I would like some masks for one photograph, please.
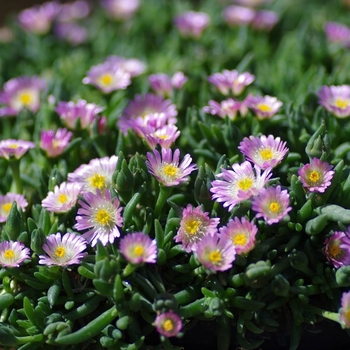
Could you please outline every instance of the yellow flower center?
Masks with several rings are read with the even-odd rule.
[[[109,74],[105,74],[101,76],[99,80],[102,85],[107,86],[111,85],[111,84],[113,80],[112,76]]]
[[[101,175],[96,173],[92,176],[88,178],[88,181],[92,187],[100,190],[104,188],[106,183],[106,176]]]
[[[332,244],[334,245],[331,245],[329,249],[329,253],[331,256],[332,257],[338,257],[340,255],[341,251],[340,247],[336,244]]]
[[[259,151],[260,155],[261,156],[263,160],[271,160],[273,156],[273,153],[270,148],[266,148]]]
[[[3,211],[7,213],[11,210],[12,204],[13,203],[6,203],[2,205],[2,207]]]
[[[345,318],[348,320],[350,320],[350,309],[347,309],[344,313]]]
[[[104,209],[99,209],[96,214],[95,217],[95,219],[99,224],[104,225],[108,224],[111,220],[111,215]]]
[[[12,143],[14,144],[10,144],[6,147],[13,149],[17,149],[18,148],[18,144]]]
[[[260,103],[262,104],[258,104],[257,107],[260,111],[265,112],[271,112],[272,110],[272,108],[268,105],[264,103]]]
[[[222,255],[221,255],[220,251],[214,251],[209,254],[209,260],[214,264],[215,264],[219,263],[222,259]]]
[[[279,203],[275,202],[271,202],[269,206],[269,208],[271,212],[276,213],[280,210],[280,206]]]
[[[315,171],[312,171],[309,175],[309,180],[314,183],[318,182],[320,180],[320,176],[319,172],[314,170]]]
[[[342,98],[337,98],[335,101],[335,106],[341,109],[345,109],[349,106],[349,102],[348,100],[340,99]]]
[[[4,252],[4,257],[7,259],[13,259],[15,255],[14,251],[11,249],[9,249]]]
[[[178,169],[176,166],[169,164],[168,164],[164,166],[163,170],[164,174],[171,177],[175,177],[177,175]]]
[[[193,219],[191,219],[186,222],[185,227],[186,232],[192,235],[193,235],[197,232],[200,225],[200,221]]]
[[[25,106],[28,106],[32,101],[32,95],[30,93],[26,92],[21,92],[23,93],[20,93],[18,97],[20,102]]]
[[[246,191],[247,191],[251,188],[253,184],[253,180],[249,178],[246,178],[238,181],[238,186],[241,190]]]
[[[64,247],[60,246],[58,246],[55,251],[54,255],[60,258],[64,257],[66,253],[66,249]]]
[[[173,330],[174,329],[174,325],[172,320],[168,319],[162,324],[162,329],[163,327],[164,331],[169,332]]]
[[[63,194],[61,194],[58,196],[58,200],[61,204],[66,203],[68,198],[67,197],[66,195],[62,193]]]
[[[246,244],[247,240],[247,238],[245,234],[243,233],[239,233],[235,235],[234,235],[232,239],[232,240],[235,245],[244,246]]]
[[[141,256],[144,252],[144,248],[142,246],[138,245],[139,246],[135,246],[133,250],[134,254],[137,256]]]

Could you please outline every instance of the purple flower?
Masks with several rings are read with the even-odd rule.
[[[67,212],[75,206],[78,199],[79,193],[80,195],[81,185],[74,183],[69,183],[63,182],[59,186],[55,185],[54,191],[50,191],[47,196],[42,202],[42,207],[46,208],[50,212],[59,213],[63,213]]]
[[[129,74],[131,78],[138,76],[143,73],[146,69],[146,64],[141,61],[135,58],[127,58],[119,56],[111,55],[112,56],[108,56],[105,62],[110,62],[110,63],[119,65],[119,67]]]
[[[303,186],[303,187],[307,188],[310,192],[318,192],[322,193],[325,192],[326,188],[331,185],[331,181],[335,172],[330,169],[334,168],[326,162],[322,162],[319,158],[313,158],[311,163],[305,165],[298,170],[298,174]]]
[[[182,249],[188,252],[195,251],[197,244],[203,237],[207,235],[216,233],[218,224],[219,224],[220,220],[219,218],[210,218],[208,212],[203,212],[202,208],[199,206],[195,208],[189,203],[186,208],[183,209],[182,213],[182,217],[180,222],[180,226],[176,236],[174,238],[175,242],[182,242]]]
[[[25,247],[23,243],[11,241],[4,241],[0,243],[0,265],[4,267],[18,267],[25,260],[30,258],[30,250]]]
[[[268,95],[261,97],[263,96],[258,96],[248,95],[244,102],[246,106],[250,108],[256,115],[258,119],[268,119],[273,117],[279,110],[283,104],[281,101],[279,101],[276,97],[268,96]]]
[[[345,292],[342,294],[341,303],[341,307],[339,311],[340,316],[340,320],[344,328],[350,328],[350,292]]]
[[[74,46],[79,45],[87,41],[88,37],[88,33],[86,29],[82,26],[76,23],[67,23],[63,22],[65,23],[57,23],[54,28],[54,31],[57,37],[66,41],[72,45]]]
[[[80,207],[76,217],[76,223],[73,227],[79,231],[88,230],[82,236],[94,247],[99,240],[105,247],[109,243],[113,243],[116,238],[121,236],[118,227],[122,227],[123,223],[123,219],[121,215],[122,208],[120,207],[120,203],[117,197],[111,198],[110,190],[105,190],[104,193],[99,191],[95,194],[90,192],[83,195],[83,200],[79,200]]]
[[[173,154],[171,149],[167,149],[161,148],[161,154],[156,150],[147,153],[147,159],[146,164],[150,173],[164,186],[176,186],[180,184],[188,181],[188,176],[192,171],[196,170],[196,165],[191,163],[192,159],[190,155],[186,154],[181,163],[179,165],[180,150],[176,149]]]
[[[139,0],[101,0],[101,4],[105,9],[108,16],[114,19],[123,20],[125,20],[132,17],[139,7]]]
[[[81,260],[88,254],[83,252],[88,245],[83,237],[73,233],[65,233],[62,238],[60,233],[56,233],[48,236],[42,248],[47,255],[39,255],[39,264],[49,265],[66,266],[76,264],[80,264]]]
[[[271,176],[270,169],[265,170],[262,174],[259,168],[253,169],[251,162],[246,161],[241,164],[233,164],[231,170],[222,169],[221,173],[217,175],[217,179],[212,182],[210,190],[213,194],[212,198],[219,202],[224,202],[223,206],[228,208],[229,212],[239,203],[250,198],[252,196],[257,194],[265,185]]]
[[[339,118],[344,118],[350,116],[350,85],[341,85],[339,86],[323,86],[318,93],[319,100],[319,104],[320,104],[327,110]]]
[[[129,234],[121,238],[119,247],[122,254],[129,263],[134,264],[152,263],[156,263],[157,259],[157,245],[155,240],[153,240],[147,235],[141,232],[137,232]]]
[[[0,103],[7,107],[0,108],[0,117],[7,116],[16,116],[21,110],[26,109],[36,113],[39,108],[40,104],[40,91],[45,90],[46,86],[45,81],[35,76],[31,77],[27,76],[23,76],[11,79],[5,83],[3,89],[0,93]]]
[[[17,208],[22,208],[20,209],[24,212],[28,204],[28,203],[23,195],[15,193],[8,193],[5,195],[0,195],[0,222],[5,222],[9,214],[11,209],[14,202],[16,202],[17,206]]]
[[[0,141],[0,157],[2,157],[8,160],[12,158],[18,159],[22,158],[24,154],[28,152],[30,149],[35,148],[35,144],[33,142],[20,140],[8,139]]]
[[[184,74],[183,72],[179,71],[177,72],[175,72],[173,76],[171,78],[171,83],[173,87],[173,88],[177,89],[181,89],[183,86],[188,80],[188,79]]]
[[[249,138],[245,137],[238,148],[246,157],[250,161],[262,169],[272,168],[278,165],[282,160],[288,151],[288,149],[286,146],[286,142],[281,142],[280,137],[275,138],[271,135],[267,136],[263,135],[259,137],[250,136]]]
[[[175,336],[179,333],[182,328],[182,322],[180,316],[179,316],[175,313],[173,311],[169,311],[164,313],[158,314],[154,322],[154,326],[155,326],[158,333],[166,337],[171,337]]]
[[[236,100],[230,98],[225,100],[224,99],[221,103],[211,100],[209,102],[209,106],[207,106],[203,107],[203,111],[206,113],[213,115],[217,115],[222,118],[224,118],[227,116],[230,120],[234,120],[236,118],[237,112],[239,112],[240,111],[242,107],[242,103]]]
[[[228,25],[232,26],[236,26],[247,25],[251,23],[255,16],[255,10],[251,8],[247,7],[232,5],[225,8],[222,13],[222,16],[224,20]]]
[[[186,37],[191,37],[197,40],[201,36],[203,32],[208,26],[210,22],[210,18],[207,14],[202,12],[189,11],[179,15],[174,18],[174,23],[177,28],[182,35]]]
[[[153,74],[148,77],[148,80],[151,88],[154,90],[156,94],[163,96],[167,96],[169,97],[172,93],[173,87],[171,83],[171,78],[167,74],[161,73],[156,73],[158,74]]]
[[[236,250],[234,246],[231,241],[218,238],[221,237],[217,234],[212,235],[206,235],[197,245],[196,255],[199,262],[207,269],[214,271],[226,271],[232,267],[232,263],[235,259],[236,254]]]
[[[223,240],[231,241],[236,249],[236,254],[246,254],[254,248],[255,244],[255,240],[256,234],[258,230],[257,226],[248,220],[244,217],[240,219],[236,216],[234,219],[230,219],[227,225],[220,228],[220,235]]]
[[[337,231],[327,238],[326,238],[325,242],[324,253],[327,259],[333,264],[335,268],[339,268],[343,266],[350,266],[350,234],[349,229],[345,232]]]
[[[269,31],[277,24],[279,20],[279,16],[276,12],[267,10],[261,10],[257,11],[253,19],[252,23],[252,27],[258,30]]]
[[[331,42],[335,43],[339,43],[344,46],[349,48],[350,44],[350,29],[348,26],[335,22],[327,22],[324,27],[324,29],[327,39]]]
[[[140,133],[142,133],[146,142],[151,149],[155,149],[158,144],[162,148],[170,148],[179,136],[180,132],[176,126],[171,124],[172,125],[166,125],[158,129],[150,127],[140,128]]]
[[[292,208],[289,205],[289,195],[287,190],[282,191],[280,186],[274,187],[264,188],[260,190],[257,196],[253,198],[252,203],[252,209],[257,212],[256,218],[263,217],[266,222],[270,225],[278,222],[284,218]]]
[[[76,1],[61,4],[61,9],[57,17],[58,21],[63,22],[71,22],[84,18],[88,16],[91,10],[91,6],[89,2],[84,0],[74,0]]]
[[[66,129],[60,127],[56,132],[56,133],[52,130],[42,131],[41,134],[40,148],[43,149],[48,157],[56,157],[62,154],[65,149],[66,149],[73,134]]]

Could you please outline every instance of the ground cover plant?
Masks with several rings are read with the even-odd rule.
[[[350,192],[350,84],[350,27],[346,26],[350,8],[349,1],[254,0],[222,1],[102,0],[98,3],[81,0],[66,3],[48,2],[14,14],[0,31],[0,345],[5,349],[174,349],[186,348],[186,334],[198,328],[200,336],[189,345],[194,349],[209,328],[217,349],[243,348],[250,349],[264,348],[264,341],[275,334],[279,348],[297,349],[306,327],[317,329],[318,325],[332,320],[344,335],[350,326]]]

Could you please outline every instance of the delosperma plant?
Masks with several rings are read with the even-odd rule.
[[[0,345],[5,349],[178,349],[185,344],[187,332],[206,323],[213,327],[210,333],[219,350],[263,348],[264,340],[284,329],[291,350],[297,349],[305,327],[332,320],[345,332],[350,326],[350,89],[349,61],[350,29],[346,26],[350,2],[334,2],[290,0],[266,1],[217,1],[105,0],[97,1],[77,0],[69,3],[48,2],[11,15],[0,32]]]

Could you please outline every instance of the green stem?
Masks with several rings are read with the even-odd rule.
[[[154,215],[155,218],[158,218],[167,200],[170,196],[173,189],[174,188],[170,187],[160,186],[160,189],[157,201],[155,206]]]
[[[13,183],[16,189],[16,193],[22,194],[23,192],[23,187],[22,182],[20,176],[20,160],[12,160],[8,162],[11,168],[13,176]]]
[[[307,309],[318,315],[335,322],[341,323],[340,321],[339,314],[334,312],[327,311],[311,305],[307,305]]]

